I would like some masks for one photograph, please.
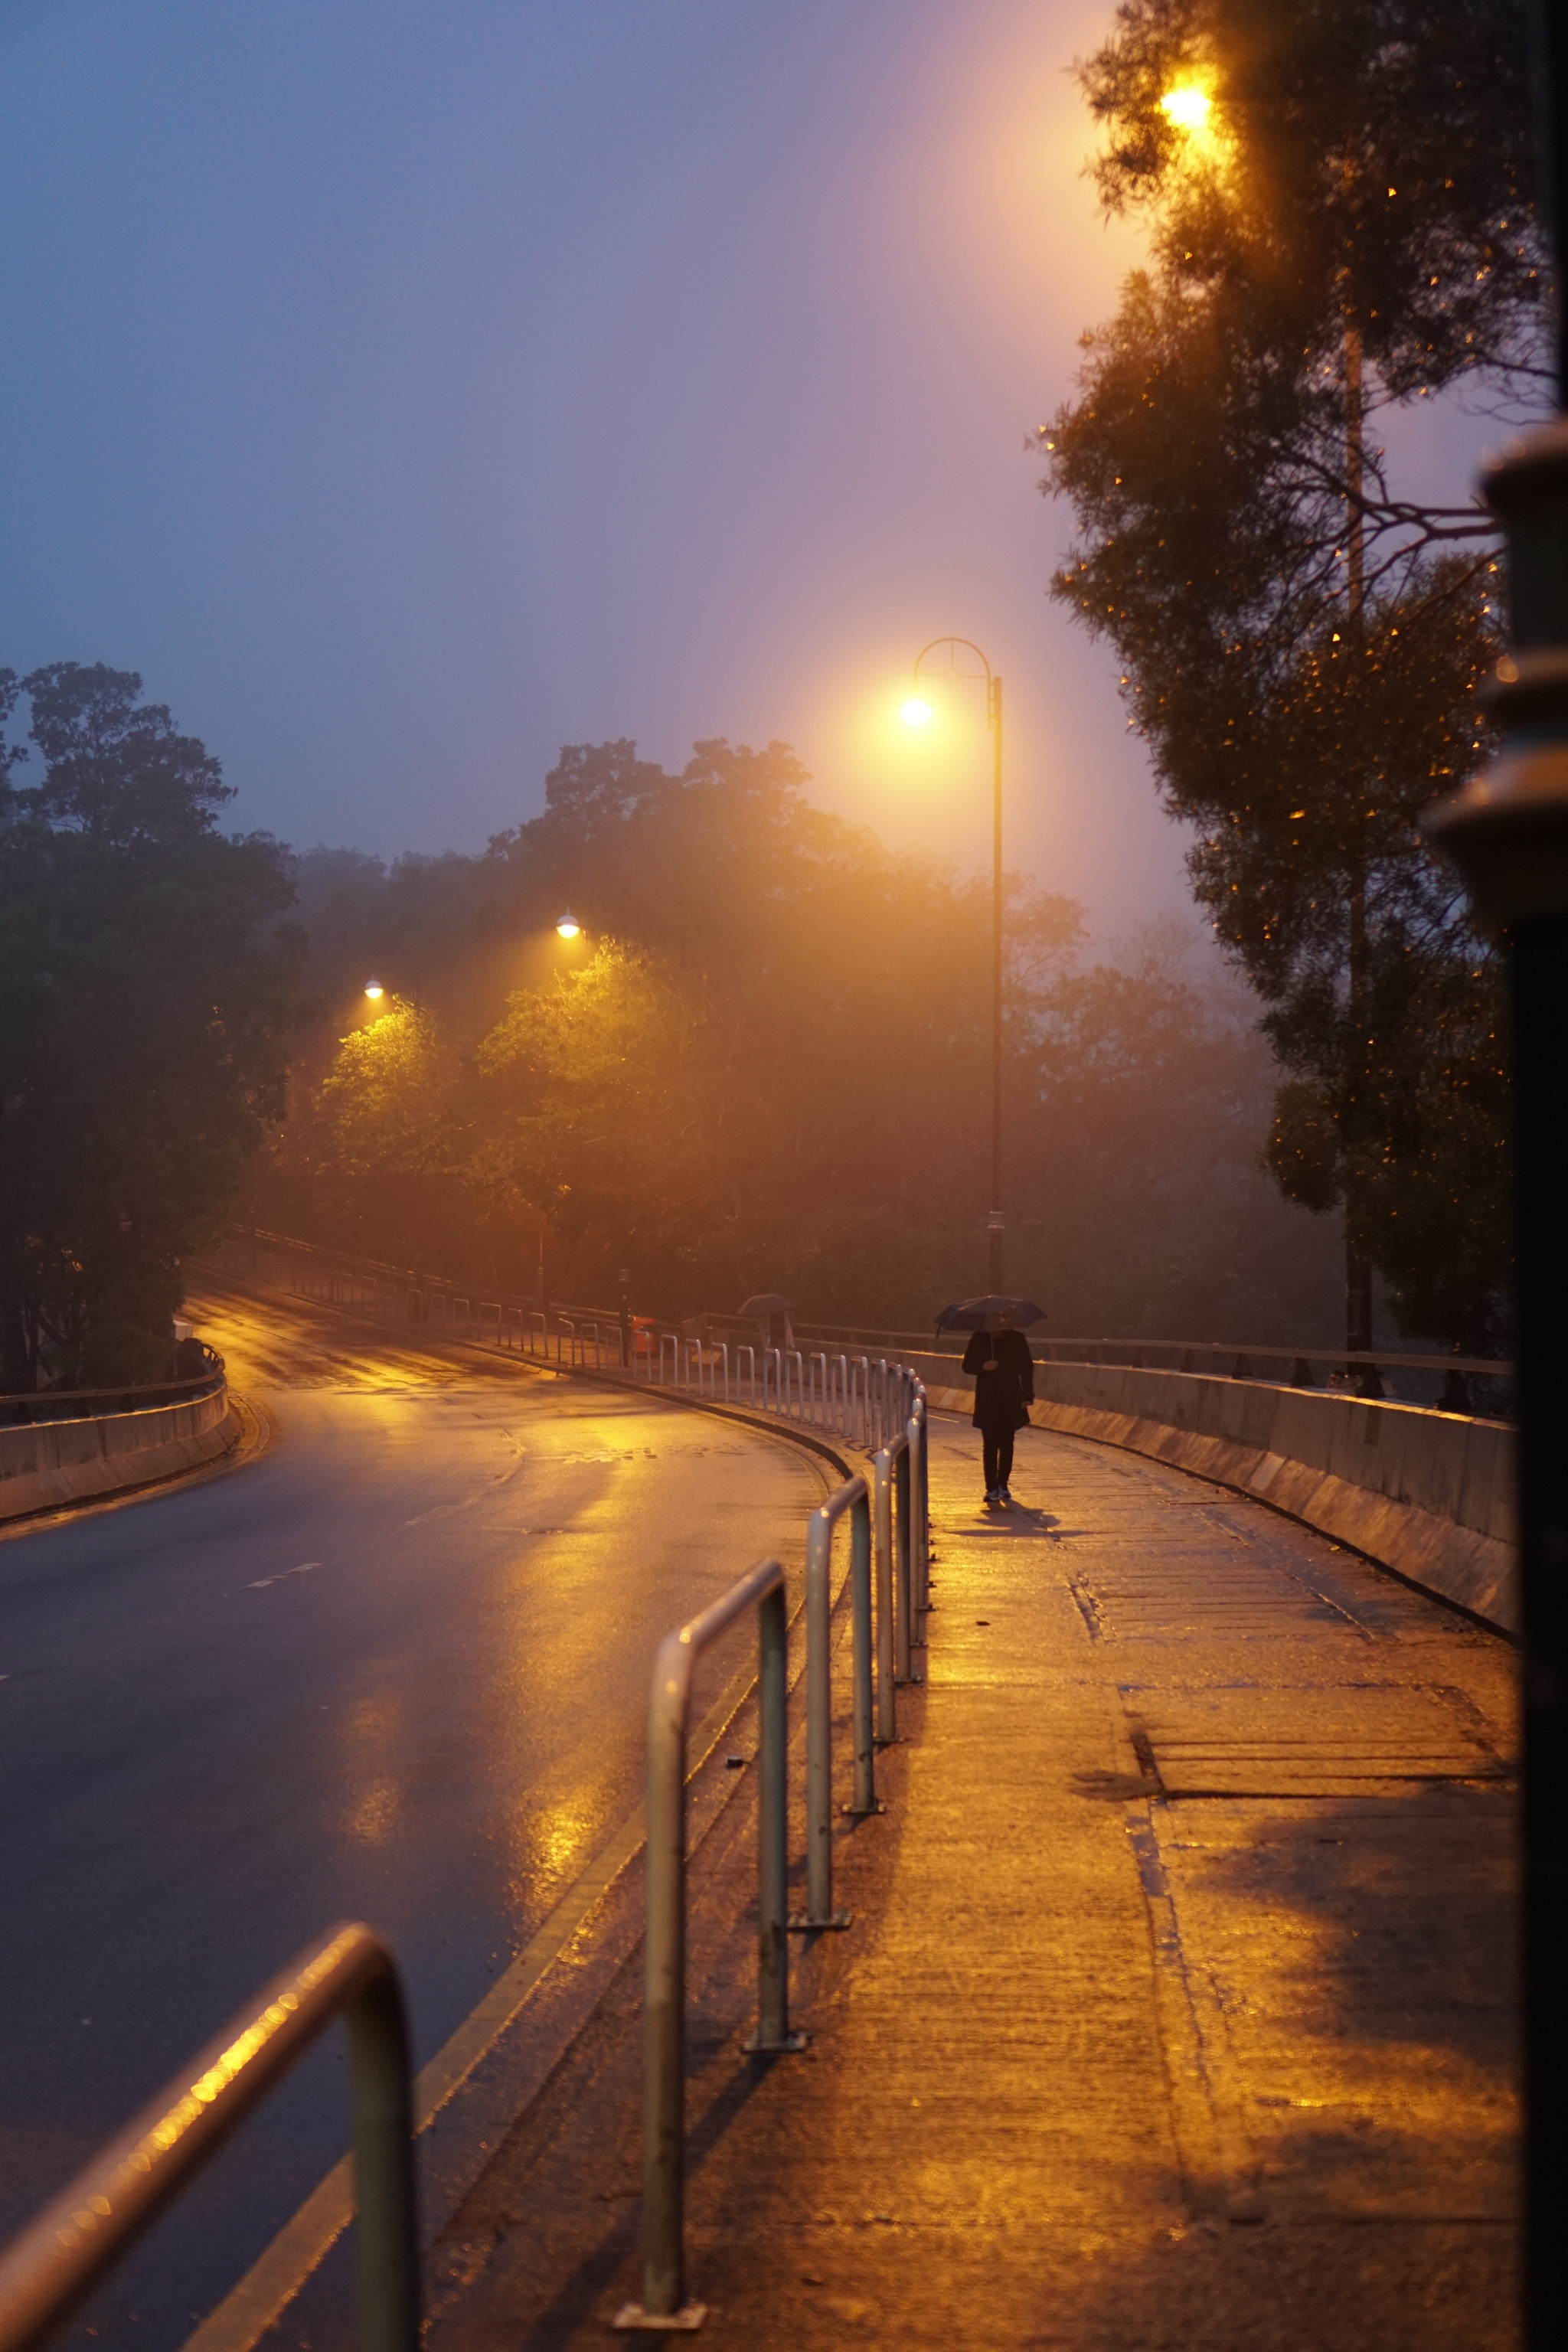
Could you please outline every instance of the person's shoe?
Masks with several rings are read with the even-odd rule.
[[[1009,1486],[1004,1484],[998,1491],[998,1498],[1003,1504],[1010,1506],[1013,1500]]]
[[[994,1487],[989,1487],[985,1490],[984,1500],[987,1504],[995,1504],[1001,1500],[1001,1489]]]

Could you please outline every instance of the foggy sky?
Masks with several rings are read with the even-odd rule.
[[[1010,858],[1085,900],[1101,933],[1184,898],[1179,833],[1163,817],[1115,697],[1115,663],[1045,600],[1069,520],[1038,498],[1023,436],[1069,389],[1079,331],[1109,313],[1137,240],[1099,223],[1081,172],[1090,132],[1064,68],[1104,34],[1108,0],[0,0],[0,663],[73,657],[133,668],[220,757],[241,794],[228,822],[377,850],[470,848],[534,810],[558,745],[625,734],[672,766],[700,735],[795,744],[825,803],[971,864],[988,851],[980,699],[944,706],[940,740],[915,754],[889,724],[915,648],[946,629],[979,638],[1007,681]],[[1465,425],[1432,446],[1460,496],[1483,432]]]

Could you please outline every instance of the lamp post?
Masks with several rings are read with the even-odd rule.
[[[1502,758],[1426,816],[1426,831],[1455,858],[1481,916],[1506,929],[1511,977],[1517,1295],[1519,1565],[1522,1661],[1525,2339],[1530,2352],[1547,2352],[1568,2340],[1568,2265],[1561,2222],[1568,2181],[1568,2010],[1561,1977],[1568,1933],[1568,1484],[1563,1473],[1563,1428],[1568,1422],[1568,1360],[1562,1339],[1568,1310],[1568,1095],[1563,1084],[1563,1035],[1568,1021],[1568,415],[1562,415],[1510,444],[1482,477],[1487,497],[1507,532],[1511,638],[1489,698],[1506,735]],[[1536,10],[1541,162],[1561,276],[1568,233],[1568,33],[1561,8],[1541,4]],[[1558,299],[1558,402],[1568,398],[1568,313]]]
[[[918,694],[923,677],[940,673],[921,670],[929,656],[945,648],[948,655],[947,676],[984,682],[993,752],[993,978],[991,1204],[987,1226],[989,1251],[989,1289],[994,1296],[1002,1293],[1004,1278],[1002,1187],[1003,971],[1003,692],[1001,677],[994,673],[985,654],[972,641],[950,636],[930,641],[916,657],[912,675],[916,691],[902,707],[906,724],[929,724],[931,710]],[[958,656],[967,651],[982,665],[979,673],[960,667]]]

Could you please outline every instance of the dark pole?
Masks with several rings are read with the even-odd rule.
[[[989,1244],[989,1289],[994,1296],[1001,1294],[1004,1285],[1002,1191],[1002,1143],[1004,913],[1003,855],[1003,696],[1001,676],[994,676],[990,683],[990,711],[994,760],[993,985],[993,1077],[991,1209],[988,1223]]]
[[[1568,2339],[1568,2271],[1562,2221],[1568,2193],[1568,1995],[1563,1976],[1568,1947],[1568,1494],[1563,1436],[1568,1422],[1568,1097],[1562,1074],[1568,1027],[1568,418],[1562,416],[1518,439],[1483,478],[1487,497],[1507,532],[1513,648],[1500,663],[1491,701],[1506,734],[1502,758],[1428,816],[1427,828],[1459,865],[1481,917],[1508,929],[1511,974],[1519,1394],[1519,1519],[1523,1736],[1523,2008],[1526,2342],[1531,2352],[1556,2352]],[[1537,11],[1545,187],[1563,186],[1564,84],[1563,13],[1550,5]],[[1568,380],[1568,354],[1560,351],[1559,399]],[[1559,336],[1563,325],[1559,261]]]

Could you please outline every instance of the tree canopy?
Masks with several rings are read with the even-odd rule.
[[[267,1120],[281,1118],[300,940],[279,925],[293,894],[279,849],[267,836],[223,837],[215,814],[230,795],[216,761],[196,739],[178,734],[165,708],[142,704],[136,674],[65,663],[21,677],[0,672],[0,721],[28,698],[31,742],[46,761],[37,784],[17,784],[28,742],[0,748],[0,1386],[92,1385],[161,1374],[167,1362],[171,1314],[183,1296],[180,1263],[237,1187]]]
[[[668,1313],[733,1309],[749,1291],[782,1287],[808,1318],[910,1327],[983,1278],[989,1167],[989,904],[984,886],[906,856],[814,806],[789,749],[705,742],[672,774],[622,742],[567,748],[547,782],[543,814],[496,838],[483,857],[400,861],[390,872],[336,849],[297,859],[300,905],[329,1013],[310,1046],[289,1128],[257,1169],[248,1195],[256,1218],[372,1255],[531,1291],[542,1228],[553,1296],[605,1300],[626,1266],[638,1304]],[[1321,1253],[1279,1242],[1307,1221],[1271,1198],[1252,1165],[1272,1062],[1231,1001],[1215,1002],[1174,940],[1142,943],[1119,965],[1085,968],[1079,910],[1009,883],[1006,1147],[1010,1265],[1047,1299],[1055,1327],[1295,1337],[1322,1319]],[[552,927],[568,905],[584,929],[568,946]],[[361,992],[371,971],[395,993],[372,1009]]]
[[[1104,205],[1148,222],[1151,264],[1129,278],[1116,319],[1086,335],[1079,394],[1040,432],[1048,490],[1070,499],[1079,530],[1054,593],[1119,651],[1130,718],[1147,740],[1168,810],[1195,827],[1190,864],[1198,899],[1256,989],[1285,1072],[1268,1160],[1291,1198],[1342,1210],[1349,1239],[1384,1271],[1401,1328],[1484,1348],[1502,1339],[1507,1255],[1503,1014],[1494,945],[1476,931],[1456,884],[1416,832],[1418,811],[1470,770],[1490,742],[1478,690],[1500,651],[1496,537],[1476,503],[1436,508],[1400,499],[1369,426],[1381,413],[1458,384],[1506,408],[1531,402],[1546,382],[1542,334],[1547,280],[1531,188],[1525,12],[1511,0],[1331,0],[1284,11],[1254,0],[1124,0],[1111,38],[1080,70],[1086,99],[1106,138],[1095,172]]]

